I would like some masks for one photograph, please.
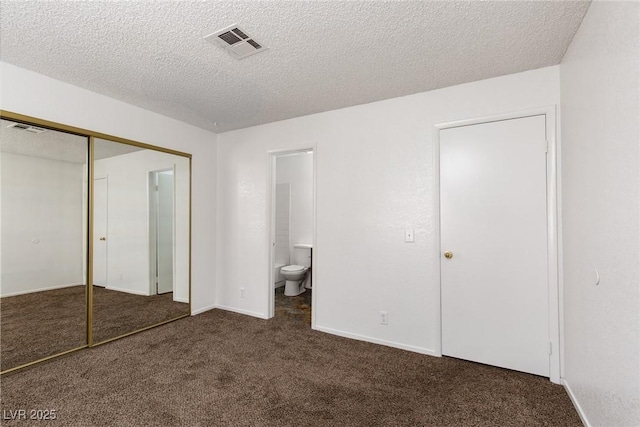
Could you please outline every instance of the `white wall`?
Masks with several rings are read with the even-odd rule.
[[[10,111],[155,145],[192,153],[192,312],[200,312],[215,305],[215,274],[212,270],[216,256],[216,234],[215,230],[216,216],[216,134],[184,123],[86,90],[0,61],[0,108]]]
[[[640,76],[640,2],[593,2],[561,64],[563,193],[565,380],[587,423],[596,426],[640,426],[640,282],[639,269],[640,251],[639,158],[640,136],[639,82]],[[595,268],[600,272],[600,285],[595,285]]]
[[[290,264],[290,245],[291,201],[291,187],[289,183],[279,183],[276,185],[275,198],[275,217],[274,265],[286,265]],[[275,279],[276,283],[283,279],[279,273],[279,269],[276,269],[277,273]]]
[[[314,296],[316,327],[321,330],[427,353],[435,353],[439,347],[440,311],[437,243],[435,232],[433,146],[434,124],[560,103],[558,66],[532,71],[284,121],[221,134],[218,138],[218,247],[226,250],[219,251],[217,275],[217,304],[222,307],[262,317],[268,316],[268,239],[267,198],[269,183],[269,150],[316,147],[316,237],[314,252]],[[415,228],[415,243],[404,243],[404,229]],[[388,311],[388,326],[379,324],[379,310]],[[240,298],[240,287],[245,287],[245,298]]]
[[[278,157],[276,169],[276,184],[286,183],[290,183],[290,214],[289,251],[291,263],[296,263],[293,244],[312,244],[313,238],[313,153],[302,153],[304,154],[287,155]]]
[[[175,271],[175,288],[174,299],[181,301],[188,301],[188,255],[189,175],[189,162],[187,158],[151,150],[142,150],[131,153],[107,158],[95,161],[94,179],[107,178],[108,195],[107,276],[107,288],[143,295],[155,294],[155,288],[150,289],[149,201],[149,172],[175,168]],[[100,152],[97,146],[96,153]]]
[[[83,271],[83,165],[73,163],[6,153],[1,153],[2,184],[2,256],[0,296],[8,296],[74,285],[84,284]]]

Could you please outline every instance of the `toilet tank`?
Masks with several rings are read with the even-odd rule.
[[[311,266],[311,254],[312,244],[305,244],[301,243],[299,244],[294,244],[293,262],[297,265],[305,266],[307,267]]]

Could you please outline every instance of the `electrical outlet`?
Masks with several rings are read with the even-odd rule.
[[[240,288],[240,296],[241,298],[245,298],[245,288]]]
[[[388,325],[388,313],[385,311],[380,311],[380,324],[384,325]]]

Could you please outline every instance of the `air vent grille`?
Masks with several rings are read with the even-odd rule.
[[[37,133],[37,134],[41,133],[46,132],[46,129],[41,128],[25,124],[19,123],[13,123],[6,127],[8,128],[12,128],[22,130],[33,133]]]
[[[264,46],[256,41],[245,31],[241,29],[236,25],[232,25],[209,35],[204,39],[215,44],[223,48],[232,56],[237,59],[241,59],[266,50]]]
[[[237,27],[232,30],[232,31],[242,39],[248,39],[249,37],[242,31],[238,28]]]
[[[240,38],[230,31],[224,33],[219,35],[218,37],[230,45],[232,45],[241,41],[241,38]]]
[[[253,40],[249,39],[248,41],[247,39],[247,43],[254,47],[256,49],[261,49],[262,47],[262,46]]]

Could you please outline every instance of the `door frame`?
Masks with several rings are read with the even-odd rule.
[[[162,168],[147,171],[148,187],[148,198],[147,204],[148,212],[147,219],[148,223],[147,228],[148,232],[149,252],[149,295],[162,295],[157,292],[158,288],[158,284],[155,279],[154,270],[154,266],[157,270],[157,218],[158,214],[157,207],[158,201],[157,192],[155,189],[155,181],[158,173],[172,171],[174,180],[173,195],[173,228],[172,232],[174,241],[173,250],[173,257],[172,261],[173,265],[172,291],[175,299],[176,292],[175,249],[176,227],[175,223],[176,211],[176,185],[175,181],[176,175],[176,167],[175,164]],[[155,209],[151,209],[151,202],[155,202]],[[155,219],[151,218],[152,214],[155,214]],[[152,236],[153,232],[156,235]]]
[[[313,198],[312,239],[311,264],[313,267],[311,270],[311,283],[313,283],[311,307],[311,328],[316,330],[317,294],[318,285],[317,276],[317,249],[316,245],[317,211],[317,145],[313,144],[311,145],[303,145],[291,148],[270,150],[268,152],[268,173],[267,204],[267,229],[268,277],[269,281],[266,289],[268,294],[267,299],[267,319],[272,319],[275,315],[274,269],[275,261],[275,252],[274,248],[275,240],[275,217],[276,175],[276,158],[280,156],[305,151],[313,151]]]
[[[106,200],[107,200],[105,216],[105,234],[107,238],[105,250],[105,281],[104,285],[95,285],[95,268],[92,268],[91,286],[100,286],[106,289],[108,287],[109,271],[109,245],[110,239],[108,231],[109,231],[109,190],[109,175],[105,174],[104,176],[93,177],[92,181],[91,190],[94,196],[92,202],[91,210],[92,212],[92,217],[94,217],[95,211],[95,180],[104,180],[106,187]],[[95,242],[92,242],[93,245],[92,258],[93,259],[95,255]],[[92,223],[92,229],[95,225],[95,217]],[[95,233],[92,233],[92,238],[96,238]]]
[[[546,188],[547,212],[547,253],[548,269],[547,273],[549,318],[548,322],[550,346],[549,367],[550,380],[555,383],[560,384],[562,373],[562,345],[561,334],[562,328],[561,283],[559,275],[560,257],[560,229],[558,173],[558,142],[556,134],[556,126],[557,114],[555,104],[526,110],[435,124],[433,132],[434,203],[435,233],[434,250],[436,254],[434,268],[440,283],[438,289],[440,326],[437,330],[436,349],[435,354],[442,357],[442,319],[441,236],[440,199],[440,131],[445,129],[541,115],[545,115],[545,128],[547,144],[546,172],[547,176]]]

